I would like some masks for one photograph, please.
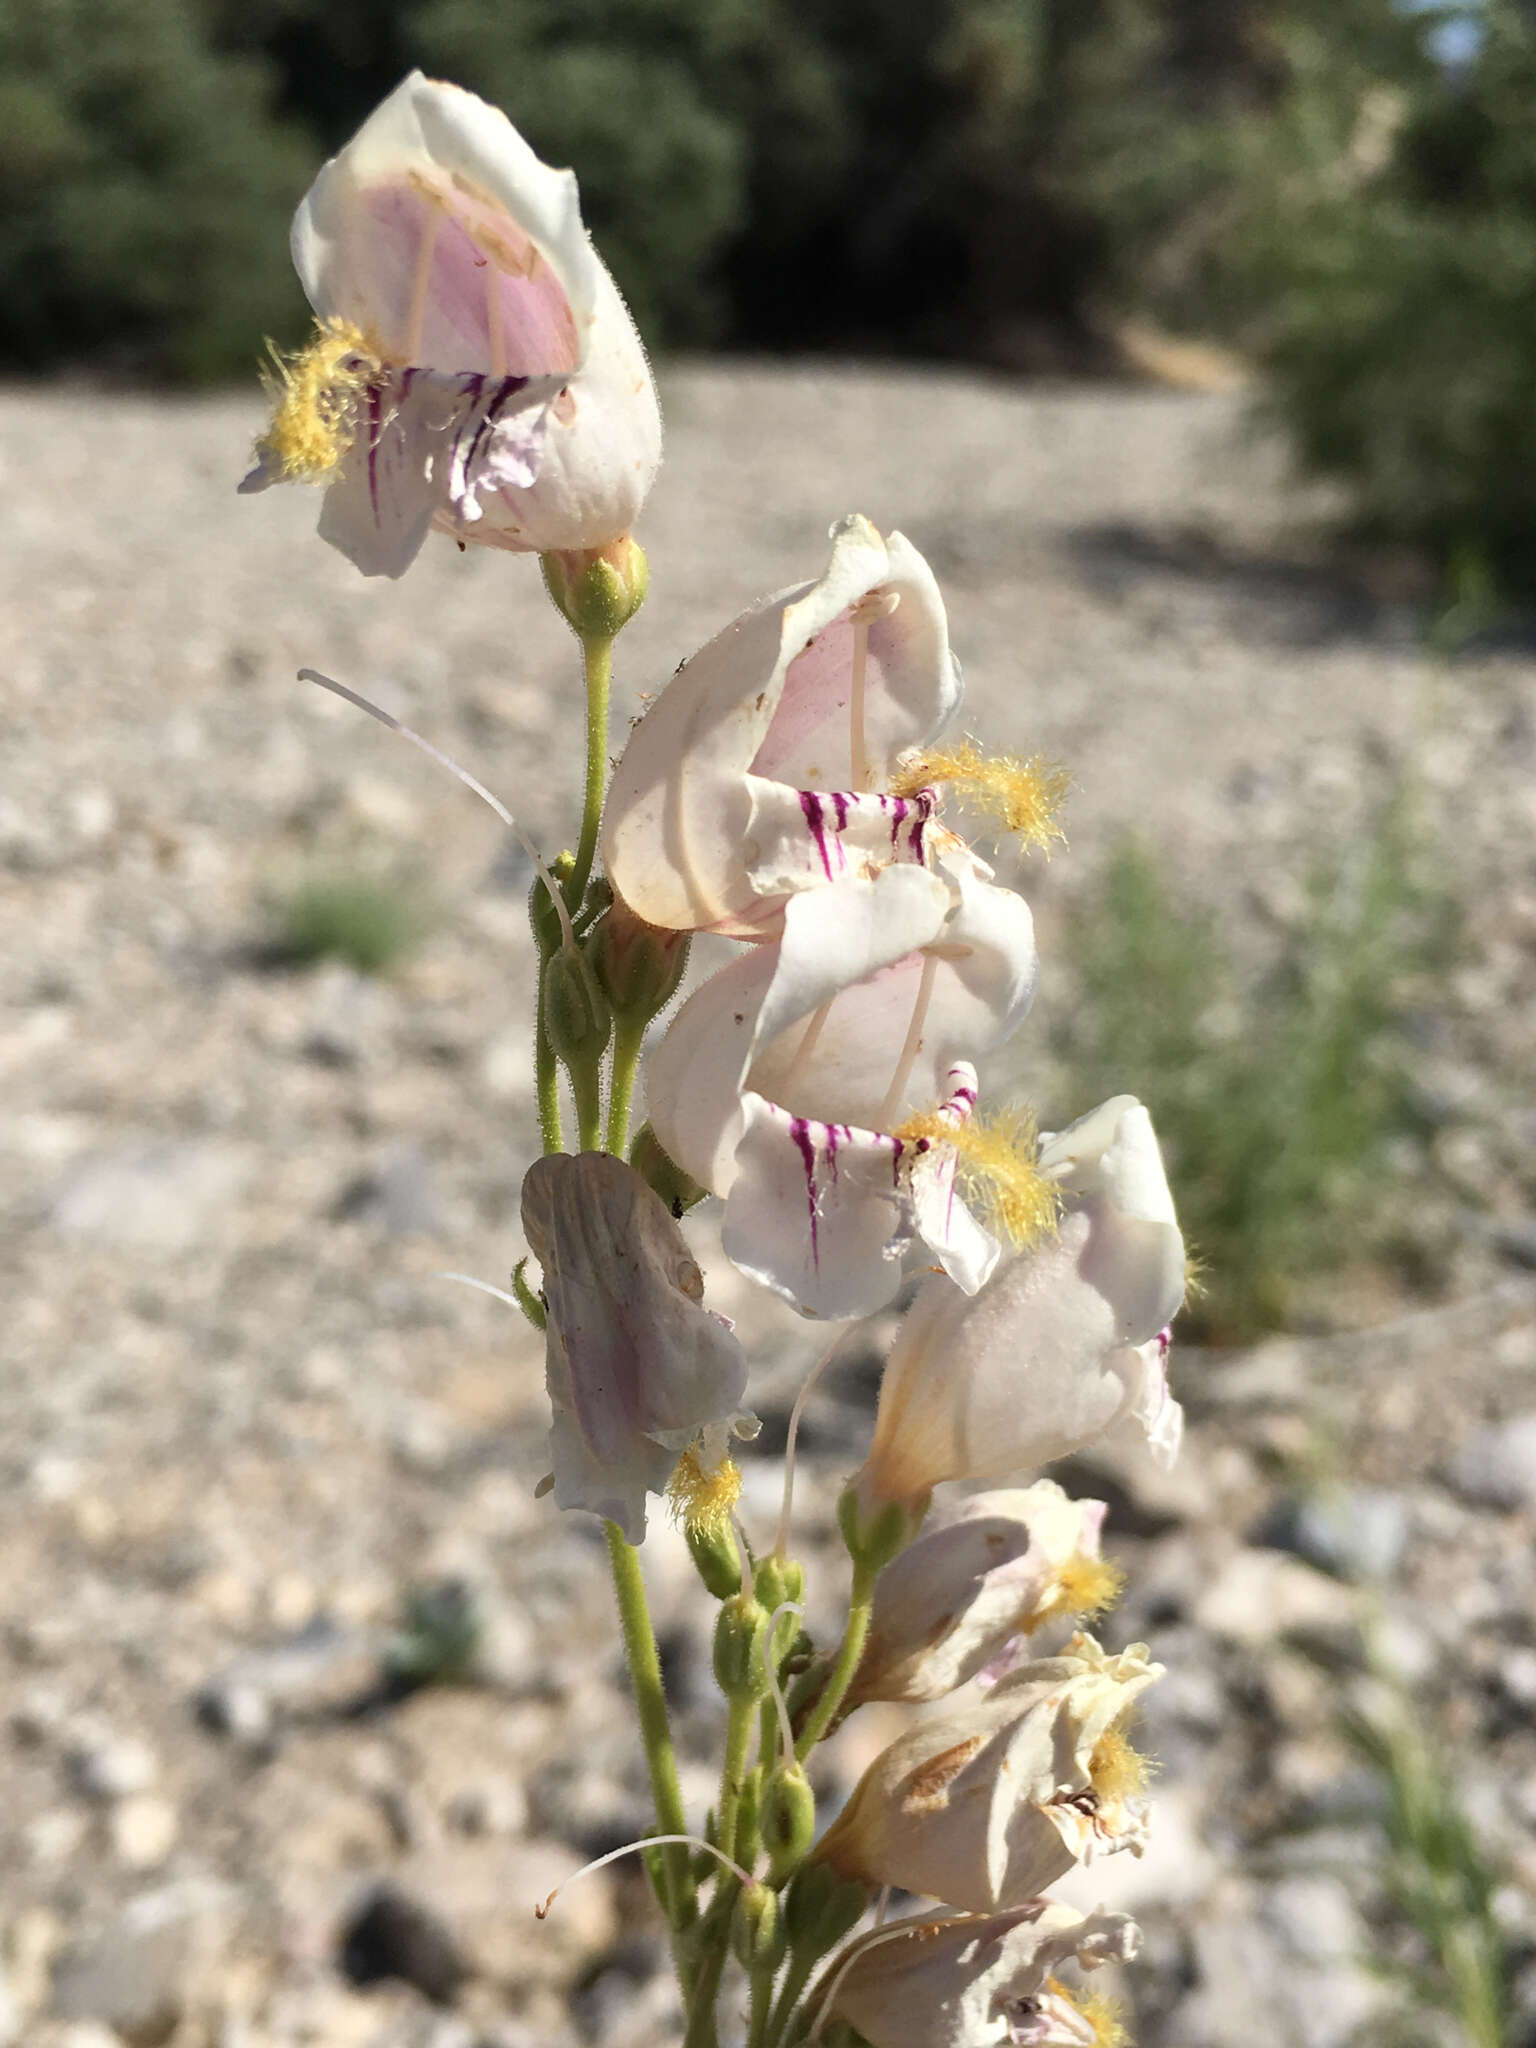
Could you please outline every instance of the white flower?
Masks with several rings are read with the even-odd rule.
[[[1166,1327],[1184,1297],[1185,1253],[1150,1118],[1136,1099],[1121,1095],[1042,1144],[1039,1165],[1061,1189],[1066,1206],[1057,1232],[1001,1267],[972,1299],[941,1276],[925,1281],[899,1332],[884,1371],[871,1453],[856,1484],[866,1506],[885,1500],[917,1501],[943,1479],[998,1479],[1043,1466],[1122,1426],[1137,1429],[1164,1463],[1171,1463],[1179,1442],[1180,1415],[1165,1382]]]
[[[413,73],[377,108],[343,151],[323,167],[294,217],[293,260],[321,328],[312,349],[282,368],[276,415],[242,490],[296,478],[328,481],[319,531],[368,574],[401,575],[434,524],[457,537],[520,551],[594,551],[628,534],[659,464],[661,431],[655,392],[638,333],[582,225],[575,175],[543,165],[502,113],[467,92]]]
[[[772,924],[790,892],[899,861],[925,862],[933,794],[888,794],[899,756],[934,736],[958,707],[962,687],[937,586],[926,562],[899,532],[885,538],[864,518],[850,515],[834,528],[831,561],[820,580],[762,599],[685,663],[634,729],[614,775],[604,814],[605,870],[624,901],[652,924],[756,937]]]
[[[871,1700],[918,1702],[941,1698],[993,1663],[1010,1643],[1056,1615],[1094,1612],[1118,1589],[1119,1575],[1098,1557],[1104,1502],[1071,1499],[1050,1479],[1027,1488],[975,1493],[930,1516],[917,1537],[877,1577],[867,1646],[846,1703],[849,1708]]]
[[[870,879],[853,876],[789,898],[779,941],[753,948],[717,972],[685,1003],[647,1063],[645,1086],[649,1119],[664,1151],[698,1183],[725,1198],[724,1249],[742,1269],[816,1316],[845,1317],[870,1313],[897,1291],[902,1252],[919,1237],[964,1287],[978,1286],[997,1258],[997,1242],[977,1223],[955,1191],[956,1152],[943,1138],[969,1120],[977,1093],[974,1061],[1011,1035],[1033,999],[1037,965],[1030,914],[1022,899],[987,882],[966,855],[945,856],[942,875],[910,865],[889,866]],[[899,1135],[915,1114],[924,1119],[921,1135]]]
[[[1074,1959],[1085,1969],[1132,1959],[1139,1949],[1139,1930],[1127,1915],[1098,1909],[1087,1915],[1046,1899],[1036,1899],[1000,1914],[942,1919],[919,1918],[874,1929],[849,1945],[832,1963],[829,2015],[853,2026],[870,2048],[1055,2048],[1090,2048],[1104,2038],[1055,1975],[1062,1964]]]
[[[1080,1861],[1124,1847],[1140,1853],[1147,1832],[1140,1792],[1146,1769],[1123,1733],[1135,1697],[1162,1674],[1140,1643],[1109,1657],[1091,1637],[1079,1634],[1061,1656],[1025,1663],[977,1703],[919,1724],[875,1759],[813,1854],[843,1878],[927,1894],[965,1911],[991,1913],[1035,1898]]]
[[[534,1162],[522,1185],[524,1233],[542,1268],[546,1311],[546,1376],[554,1416],[549,1436],[557,1505],[590,1511],[618,1523],[632,1544],[644,1539],[646,1492],[663,1492],[683,1453],[693,1450],[704,1467],[719,1466],[736,1423],[747,1376],[746,1359],[728,1324],[702,1307],[703,1278],[665,1204],[630,1167],[608,1154],[550,1155]]]

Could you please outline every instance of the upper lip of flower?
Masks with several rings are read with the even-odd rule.
[[[935,734],[959,705],[960,683],[937,586],[925,561],[900,533],[885,538],[855,514],[837,524],[829,567],[817,582],[760,601],[687,661],[633,732],[610,789],[604,845],[606,867],[619,893],[652,922],[757,938],[791,889],[895,858],[922,860],[927,802],[881,794],[898,752]]]

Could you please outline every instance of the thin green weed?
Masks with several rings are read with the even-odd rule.
[[[1232,1343],[1289,1321],[1301,1281],[1387,1248],[1401,1176],[1392,1141],[1421,1136],[1405,1026],[1409,1012],[1429,1000],[1454,951],[1454,907],[1442,886],[1425,879],[1430,866],[1400,798],[1384,806],[1363,841],[1319,860],[1308,880],[1305,905],[1266,970],[1244,969],[1214,913],[1176,891],[1151,851],[1129,839],[1113,855],[1095,896],[1077,911],[1069,938],[1079,997],[1056,1035],[1075,1103],[1126,1090],[1148,1103],[1164,1145],[1187,1237],[1197,1257],[1201,1283],[1189,1315],[1205,1337]]]

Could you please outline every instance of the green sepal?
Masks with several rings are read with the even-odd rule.
[[[770,1686],[764,1657],[768,1612],[755,1598],[738,1593],[723,1603],[716,1624],[713,1663],[715,1676],[722,1693],[733,1702],[751,1704],[762,1698]]]

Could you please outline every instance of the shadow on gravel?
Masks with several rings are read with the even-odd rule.
[[[1405,573],[1397,564],[1355,564],[1346,559],[1321,562],[1254,549],[1198,526],[1157,529],[1118,522],[1083,527],[1067,535],[1062,546],[1082,581],[1097,594],[1116,600],[1145,582],[1173,580],[1207,587],[1230,601],[1233,629],[1293,647],[1318,647],[1341,642],[1392,640],[1398,644],[1417,642],[1426,631],[1426,590],[1405,588]]]
[[[1462,604],[1447,604],[1422,563],[1404,555],[1341,540],[1327,559],[1255,548],[1197,525],[1159,529],[1123,521],[1082,527],[1066,535],[1060,545],[1086,587],[1113,601],[1141,585],[1161,581],[1203,586],[1227,601],[1229,630],[1269,644],[1308,649],[1350,642],[1428,647],[1448,659],[1480,655],[1536,653],[1536,614],[1495,602],[1464,620]]]

